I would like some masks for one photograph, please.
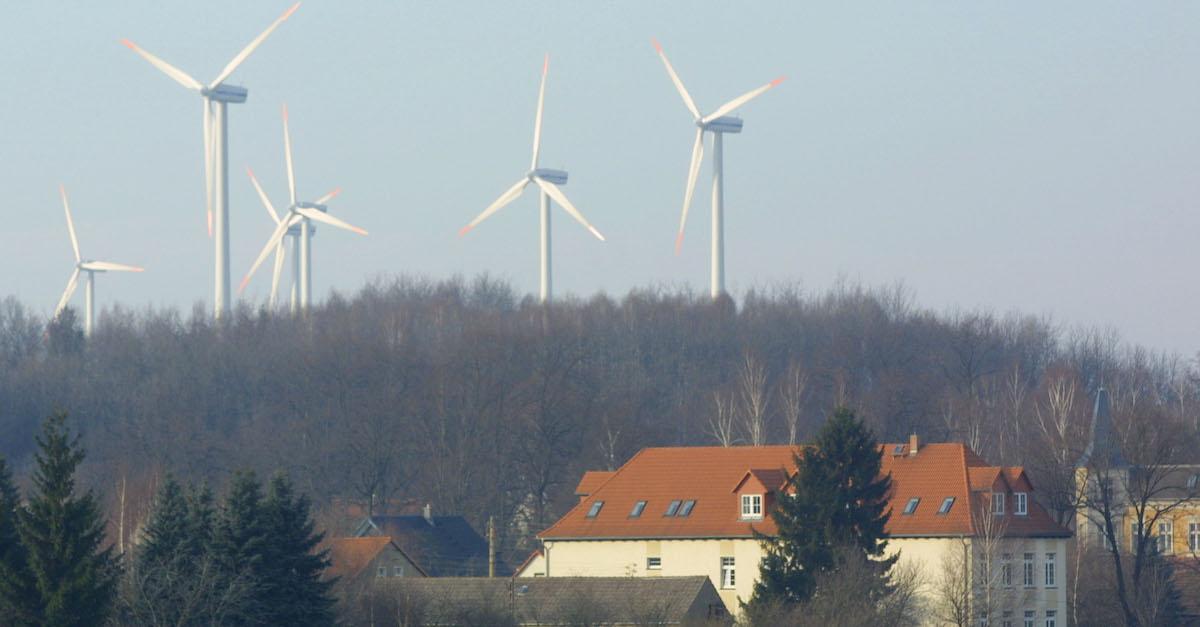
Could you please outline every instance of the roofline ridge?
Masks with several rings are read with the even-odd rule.
[[[673,448],[671,447],[643,447],[614,471],[608,471],[613,473],[590,494],[582,498],[556,521],[550,526],[535,535],[536,538],[543,539],[543,535],[556,527],[564,521],[577,509],[590,500],[606,485],[610,482],[645,452],[651,448]]]

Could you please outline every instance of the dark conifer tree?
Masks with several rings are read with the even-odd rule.
[[[212,558],[230,586],[234,580],[241,581],[246,593],[237,607],[229,613],[227,620],[230,624],[252,624],[267,623],[270,608],[264,599],[268,588],[265,584],[266,543],[269,530],[265,522],[263,497],[260,483],[253,472],[240,472],[235,475],[224,503],[214,523],[211,550]]]
[[[780,498],[771,513],[778,528],[777,536],[759,536],[766,550],[751,605],[777,603],[791,604],[805,601],[814,595],[818,574],[838,569],[838,557],[844,550],[860,551],[879,572],[878,594],[887,594],[886,575],[896,558],[881,559],[887,544],[883,531],[889,516],[886,499],[891,487],[890,477],[880,477],[881,454],[873,433],[850,410],[842,408],[823,426],[813,445],[796,458],[797,472],[787,486],[793,496]]]
[[[192,487],[187,496],[186,534],[185,551],[190,555],[197,558],[209,555],[217,514],[212,490],[206,484]]]
[[[103,624],[112,610],[120,568],[110,546],[101,548],[104,537],[103,517],[94,494],[90,491],[82,495],[76,493],[74,474],[84,458],[78,436],[72,438],[66,426],[66,414],[57,414],[46,421],[38,439],[32,493],[25,508],[18,510],[17,525],[21,540],[27,552],[29,569],[35,589],[36,610],[40,624],[62,626]]]
[[[0,456],[0,617],[5,617],[5,624],[20,625],[35,625],[37,619],[36,604],[32,603],[36,596],[28,569],[26,552],[19,538],[16,519],[20,505],[20,498],[5,459]]]
[[[174,477],[168,474],[157,496],[145,531],[144,540],[138,548],[137,560],[140,567],[164,564],[180,558],[189,539],[188,516],[188,505],[181,487]]]
[[[265,593],[265,601],[269,607],[270,623],[284,625],[329,625],[333,623],[334,600],[330,595],[331,581],[322,581],[322,575],[329,562],[326,551],[313,552],[325,535],[315,531],[307,497],[295,494],[292,485],[284,475],[278,474],[271,479],[263,510],[268,533],[265,549],[266,560],[263,565]]]

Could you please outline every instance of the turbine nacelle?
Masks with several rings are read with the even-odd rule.
[[[229,103],[243,103],[247,100],[248,92],[247,88],[222,83],[213,88],[202,88],[200,91],[201,95],[213,101]]]
[[[568,172],[549,168],[536,168],[528,173],[528,176],[531,180],[536,177],[557,185],[566,185],[568,178]]]
[[[697,126],[707,131],[719,133],[741,133],[743,125],[743,119],[733,116],[723,116],[715,119],[711,120],[706,123],[702,120],[697,120]]]

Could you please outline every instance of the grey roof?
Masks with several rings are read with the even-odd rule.
[[[1077,465],[1082,467],[1094,462],[1099,463],[1110,469],[1127,467],[1129,465],[1122,454],[1120,442],[1115,437],[1110,405],[1109,394],[1105,388],[1100,388],[1097,392],[1092,421],[1091,436],[1086,448]]]
[[[411,560],[432,577],[461,577],[486,576],[488,567],[488,550],[487,543],[462,516],[434,516],[428,520],[422,515],[407,516],[375,516],[365,519],[355,532],[354,536],[388,536]],[[511,574],[511,568],[497,557],[496,574],[501,577]]]
[[[419,617],[423,624],[443,625],[484,624],[512,619],[523,625],[565,625],[588,624],[621,625],[662,625],[679,624],[685,619],[707,619],[711,613],[723,618],[728,612],[707,576],[684,577],[553,577],[491,578],[396,578],[386,580],[387,589],[410,616]]]

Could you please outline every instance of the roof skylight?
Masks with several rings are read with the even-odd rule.
[[[918,506],[920,501],[920,497],[912,497],[907,503],[903,511],[903,515],[910,515],[914,513]]]
[[[938,514],[947,514],[951,509],[955,501],[955,497],[951,496],[944,499],[938,511]]]
[[[640,517],[646,507],[647,501],[641,500],[643,501],[637,501],[629,515],[630,518],[635,518]]]
[[[695,506],[696,500],[687,500],[682,503],[682,505],[676,516],[683,517],[689,516]]]
[[[604,501],[595,501],[592,505],[587,514],[587,518],[595,518],[599,513],[604,505]]]
[[[679,509],[681,502],[680,500],[674,500],[670,502],[670,503],[664,515],[668,517],[675,516]]]

